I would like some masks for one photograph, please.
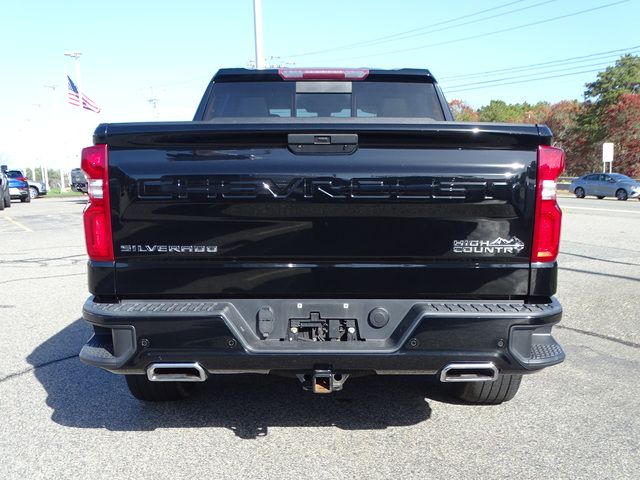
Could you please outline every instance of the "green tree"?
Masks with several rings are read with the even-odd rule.
[[[60,184],[61,186],[60,178],[60,174],[59,170],[55,169],[48,169],[47,172],[49,180],[49,183],[52,189],[56,189],[60,190]]]
[[[548,113],[550,106],[547,102],[539,102],[533,105],[526,102],[522,103],[509,104],[501,100],[492,100],[488,105],[481,107],[478,111],[480,121],[487,122],[512,123],[539,123],[543,122]]]
[[[523,111],[516,105],[508,104],[502,100],[492,100],[489,104],[482,107],[478,110],[479,120],[485,122],[492,122],[507,123],[515,121],[516,118],[521,118]]]
[[[640,57],[634,55],[628,54],[621,57],[614,66],[608,67],[603,71],[598,73],[596,81],[586,84],[586,89],[584,93],[586,103],[596,105],[605,109],[610,106],[618,102],[621,95],[628,93],[640,93]]]

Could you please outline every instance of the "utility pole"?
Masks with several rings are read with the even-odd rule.
[[[38,131],[43,123],[41,117],[41,112],[34,109],[33,114],[31,118],[26,119],[26,123],[30,124],[29,128],[26,129],[26,131]],[[22,172],[25,177],[30,177],[27,173],[28,165],[26,162],[21,168]],[[34,103],[30,106],[40,109],[42,108],[42,105],[38,103]],[[39,155],[37,146],[33,151],[35,152],[36,159]],[[30,180],[35,180],[35,178],[30,178]],[[29,159],[34,161],[34,158]]]
[[[254,23],[255,45],[255,63],[257,69],[265,69],[264,61],[263,38],[262,13],[262,0],[254,0]]]
[[[153,98],[149,98],[148,101],[152,106],[154,113],[154,118],[158,118],[159,115],[157,110],[158,104],[159,99],[154,97]]]
[[[157,95],[156,95],[153,87],[149,87],[150,96],[147,100],[151,105],[153,109],[153,117],[155,118],[159,118],[159,114],[158,107],[159,99]]]
[[[46,84],[42,86],[51,90],[52,97],[50,103],[48,111],[47,119],[47,123],[50,123],[51,119],[54,109],[57,110],[57,105],[55,102],[56,99],[55,94],[58,85],[52,84]],[[42,182],[47,190],[50,190],[51,186],[50,188],[48,173],[48,163],[46,159],[46,154],[41,157],[41,163],[40,167],[41,171]],[[35,171],[34,176],[35,178]]]

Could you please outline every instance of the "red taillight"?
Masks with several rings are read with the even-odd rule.
[[[22,182],[27,182],[28,180],[28,178],[26,177],[17,177],[17,180],[24,181]]]
[[[369,74],[369,69],[340,69],[318,68],[282,68],[278,70],[279,75],[285,80],[364,80]]]
[[[89,202],[84,212],[84,218],[85,236],[87,251],[90,258],[97,261],[114,261],[113,245],[111,228],[108,180],[108,163],[107,146],[102,144],[82,149],[81,167],[87,178]]]
[[[559,249],[562,213],[557,203],[556,192],[556,181],[564,169],[564,151],[558,148],[547,146],[539,146],[537,161],[538,167],[537,171],[535,217],[531,262],[553,262],[557,257]]]

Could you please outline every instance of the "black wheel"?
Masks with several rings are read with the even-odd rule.
[[[604,196],[597,196],[598,199],[603,199],[606,197]]]
[[[574,192],[576,197],[579,198],[585,198],[585,190],[581,187],[577,187]]]
[[[39,192],[37,188],[33,187],[29,187],[29,195],[31,199],[35,199],[36,198],[39,196]]]
[[[621,201],[625,201],[628,199],[628,195],[627,192],[623,189],[618,189],[616,192],[616,196],[617,200]]]
[[[2,201],[0,203],[0,211],[4,210],[4,209],[6,205],[6,195],[3,195]]]
[[[521,383],[522,375],[517,375],[501,374],[496,381],[476,382],[468,382],[456,384],[452,389],[452,395],[456,398],[465,402],[478,405],[488,405],[499,404],[513,399],[517,392]]]
[[[31,202],[31,198],[30,195],[28,195],[24,197],[19,198],[22,203],[29,203]]]
[[[5,191],[5,195],[3,201],[4,202],[0,202],[1,203],[5,206],[3,207],[10,208],[11,206],[11,197],[9,192],[8,189]]]
[[[127,385],[132,395],[136,398],[142,401],[152,402],[173,401],[183,399],[189,396],[191,384],[186,384],[182,382],[153,382],[149,381],[146,375],[125,375]]]

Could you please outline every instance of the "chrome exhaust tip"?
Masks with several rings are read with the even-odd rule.
[[[480,363],[452,363],[445,366],[441,371],[440,378],[440,382],[472,382],[495,381],[498,377],[498,368],[491,362],[482,362]]]
[[[199,363],[195,362],[193,363],[155,363],[150,365],[147,369],[147,377],[150,381],[157,382],[204,382],[207,378],[207,373]]]

